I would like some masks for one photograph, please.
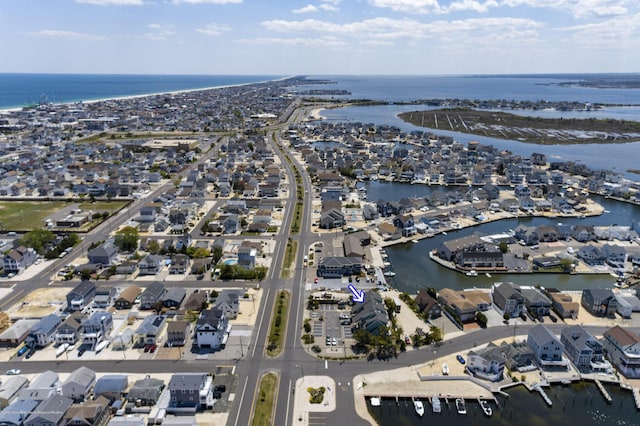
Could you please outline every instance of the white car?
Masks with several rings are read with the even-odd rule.
[[[20,371],[22,370],[18,369],[13,368],[15,369],[11,369],[6,372],[6,375],[18,375],[22,372]]]

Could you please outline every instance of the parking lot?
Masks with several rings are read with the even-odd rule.
[[[347,304],[343,309],[338,309],[338,304],[321,304],[319,309],[312,314],[312,332],[319,346],[331,347],[335,346],[339,347],[350,346],[352,337],[350,320],[346,320],[350,317],[350,308]]]

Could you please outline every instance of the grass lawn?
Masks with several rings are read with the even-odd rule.
[[[289,278],[290,274],[296,255],[298,245],[297,241],[288,240],[287,244],[281,272],[281,277],[287,279],[285,278]]]
[[[269,340],[267,348],[267,355],[274,357],[280,354],[282,350],[284,336],[286,329],[286,325],[288,317],[288,311],[290,295],[288,291],[283,291],[279,292],[275,302],[275,306],[269,334]]]
[[[271,426],[273,423],[273,411],[276,393],[278,378],[275,373],[267,373],[262,378],[260,384],[258,397],[256,401],[252,423],[253,426]]]
[[[117,201],[107,202],[97,201],[93,203],[88,202],[46,201],[0,201],[0,223],[3,229],[9,231],[28,231],[38,228],[44,228],[44,221],[55,213],[61,209],[74,205],[83,210],[103,211],[116,212],[126,205],[128,201]]]

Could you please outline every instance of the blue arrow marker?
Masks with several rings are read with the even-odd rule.
[[[352,300],[357,303],[363,303],[365,298],[365,294],[363,290],[358,290],[353,284],[349,284],[348,287],[352,294]]]

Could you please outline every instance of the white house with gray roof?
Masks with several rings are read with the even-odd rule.
[[[502,380],[506,359],[503,355],[500,347],[490,342],[485,348],[469,351],[467,358],[467,369],[473,376],[494,382]]]
[[[539,324],[529,330],[527,342],[533,353],[536,362],[542,369],[559,368],[566,369],[567,363],[563,358],[564,347],[560,341],[548,328],[541,324]]]
[[[62,395],[72,399],[75,402],[81,402],[85,400],[89,394],[92,387],[96,380],[96,373],[92,370],[86,367],[82,366],[72,372],[62,385],[61,388]]]

